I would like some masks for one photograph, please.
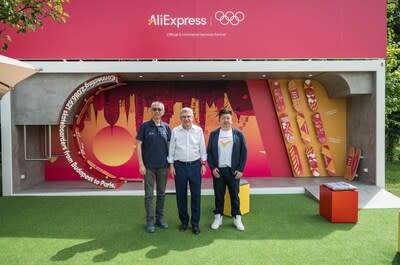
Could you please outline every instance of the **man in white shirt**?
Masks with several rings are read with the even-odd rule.
[[[245,229],[241,219],[239,192],[240,178],[242,177],[247,158],[247,148],[245,139],[243,133],[238,129],[232,127],[232,111],[224,108],[219,111],[219,117],[220,127],[210,133],[207,149],[207,155],[209,167],[212,171],[215,197],[215,208],[214,212],[215,216],[214,220],[211,226],[212,229],[218,229],[222,223],[224,206],[224,196],[226,187],[228,187],[231,203],[231,214],[233,218],[233,223],[236,228],[241,231]]]
[[[205,164],[207,157],[204,136],[202,128],[193,124],[193,113],[192,109],[186,107],[181,110],[180,115],[181,125],[175,127],[172,131],[169,149],[168,161],[170,164],[170,172],[174,177],[175,181],[177,205],[181,224],[179,228],[180,231],[186,231],[188,227],[189,217],[187,206],[187,184],[189,184],[191,195],[191,217],[190,221],[192,226],[192,232],[196,235],[200,233],[199,225],[200,217],[201,185],[201,177],[205,174],[206,170]]]

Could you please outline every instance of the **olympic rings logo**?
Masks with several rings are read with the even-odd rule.
[[[214,16],[216,20],[220,22],[222,24],[221,25],[225,26],[229,24],[233,26],[236,26],[245,19],[245,16],[243,12],[242,11],[238,11],[234,13],[233,11],[229,11],[225,12],[221,11],[217,11]]]

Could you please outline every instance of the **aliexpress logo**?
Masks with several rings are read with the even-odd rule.
[[[173,26],[177,28],[184,26],[205,26],[209,24],[206,17],[175,17],[168,14],[153,14],[148,18],[147,22],[149,26]],[[245,17],[244,12],[240,11],[222,11],[220,10],[215,12],[214,19],[218,21],[222,26],[237,26],[244,21]]]
[[[203,17],[174,17],[169,14],[152,14],[148,20],[148,24],[149,26],[153,25],[156,26],[174,26],[178,28],[182,27],[183,26],[203,26],[207,25],[207,19]]]

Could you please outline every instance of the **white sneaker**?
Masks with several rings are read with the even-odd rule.
[[[222,225],[223,217],[221,214],[215,214],[215,217],[213,223],[211,224],[211,228],[215,230],[219,228]]]
[[[241,216],[242,215],[235,215],[237,216],[233,217],[233,222],[234,226],[238,229],[236,230],[243,231],[245,230],[243,223],[242,225]]]

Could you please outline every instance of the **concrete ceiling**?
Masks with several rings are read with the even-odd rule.
[[[190,73],[145,73],[144,74],[138,73],[125,73],[119,74],[127,81],[168,81],[173,80],[177,81],[182,80],[182,81],[201,80],[252,80],[275,79],[314,79],[322,73],[320,72],[273,72],[275,73],[267,72],[253,72],[249,73],[243,72],[240,73],[236,72],[223,72],[219,73],[213,72]]]

